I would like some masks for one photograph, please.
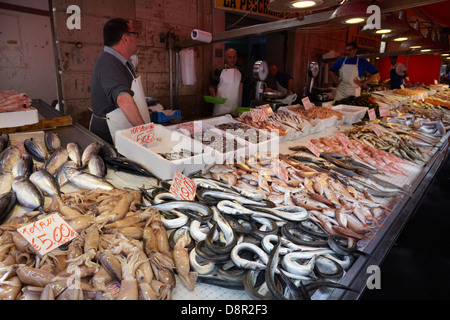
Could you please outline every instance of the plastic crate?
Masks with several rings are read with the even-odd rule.
[[[181,121],[181,111],[179,110],[175,110],[174,114],[170,116],[165,115],[163,112],[153,112],[152,115],[152,119],[154,123],[164,123],[174,121]]]

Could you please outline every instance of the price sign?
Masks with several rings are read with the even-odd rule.
[[[369,120],[371,121],[375,120],[377,118],[376,116],[375,109],[370,109],[368,110]]]
[[[187,200],[192,201],[194,200],[196,193],[196,186],[195,182],[177,171],[176,171],[169,191],[183,200]]]
[[[181,123],[177,125],[177,128],[180,129],[185,130],[191,135],[195,133],[202,132],[202,126],[201,121],[190,121],[192,122]]]
[[[322,106],[332,110],[334,109],[332,107],[333,103],[331,100],[330,102],[326,102],[322,103]]]
[[[118,281],[114,280],[108,283],[106,289],[110,292],[113,297],[119,294],[120,290],[120,283]]]
[[[379,138],[382,134],[382,133],[378,127],[376,125],[372,124],[371,126],[373,131],[375,132],[375,133]]]
[[[53,214],[49,216],[27,225],[16,230],[34,247],[34,248],[39,254],[43,255],[51,251],[68,242],[77,236],[76,231],[72,228],[57,214]]]
[[[272,109],[269,104],[265,104],[267,105],[263,105],[259,107],[260,109],[265,111],[266,115],[266,117],[272,116],[274,113]]]
[[[319,148],[314,144],[310,141],[308,141],[307,145],[306,145],[309,150],[317,157],[319,157],[321,152]]]
[[[356,88],[355,89],[355,97],[359,97],[361,94],[361,89],[362,88],[358,87]]]
[[[403,84],[400,85],[402,86],[400,86],[403,91],[405,88]]]
[[[305,108],[307,110],[313,107],[312,103],[310,102],[309,97],[306,97],[301,100],[303,105]]]
[[[345,146],[343,147],[347,147],[348,146],[350,142],[348,138],[345,134],[341,133],[338,133],[334,136]]]
[[[273,162],[273,170],[274,172],[277,176],[279,178],[285,182],[288,183],[289,181],[289,175],[287,170],[285,166],[277,159],[276,158]]]
[[[251,111],[252,121],[255,122],[262,122],[266,120],[266,114],[265,110],[252,108]]]
[[[131,136],[132,140],[137,142],[142,145],[155,141],[154,125],[153,123],[149,123],[143,125],[134,127],[130,129]]]
[[[437,85],[438,84],[438,80],[434,79],[434,84]]]
[[[379,110],[380,117],[388,116],[390,115],[389,106],[381,106],[380,105]]]

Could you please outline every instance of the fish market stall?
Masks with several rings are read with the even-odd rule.
[[[435,174],[448,155],[449,132],[439,131],[441,127],[424,123],[421,128],[436,135],[427,136],[410,131],[396,122],[411,120],[404,114],[392,115],[392,121],[372,124],[393,143],[382,155],[383,162],[371,162],[378,154],[374,145],[382,145],[369,129],[370,125],[338,123],[336,116],[332,126],[323,125],[322,129],[282,140],[269,133],[261,142],[262,132],[252,131],[259,138],[252,144],[251,135],[236,137],[215,130],[228,129],[248,131],[252,123],[225,118],[214,118],[203,121],[204,126],[214,129],[219,142],[229,141],[232,146],[242,146],[242,162],[228,163],[224,145],[214,148],[214,162],[199,167],[202,172],[182,170],[196,185],[195,200],[182,200],[169,190],[174,183],[166,169],[150,166],[143,160],[133,164],[135,151],[119,155],[103,141],[77,124],[42,131],[15,138],[24,141],[23,146],[37,164],[56,175],[62,166],[66,181],[58,180],[62,193],[47,197],[40,207],[56,208],[65,219],[88,219],[88,227],[69,222],[82,236],[84,251],[66,261],[72,268],[79,267],[90,274],[88,283],[78,292],[66,292],[69,297],[90,299],[107,298],[203,300],[286,299],[358,299],[365,289],[375,266],[380,265],[423,197]],[[44,295],[50,297],[58,292],[53,285],[55,273],[40,269],[48,280],[45,284],[32,283],[24,274],[34,266],[29,262],[23,264],[12,284],[22,299]],[[64,250],[57,249],[45,257],[59,261],[55,265],[65,272],[58,273],[59,280],[66,280],[74,269],[63,269],[64,264],[57,258],[73,248],[68,244]],[[195,134],[204,128],[192,128],[183,133],[197,143],[181,145],[183,149],[195,146],[196,152],[212,141],[197,140]],[[34,105],[42,118],[60,117],[60,113],[41,101],[35,101]],[[65,160],[76,153],[84,168],[58,163],[59,151]],[[5,219],[0,236],[15,230],[24,221],[14,220],[14,225]],[[406,143],[406,137],[420,138],[423,144],[421,153]],[[94,204],[101,199],[104,204],[115,201],[114,215]],[[368,163],[353,162],[350,151],[360,150]],[[38,186],[44,180],[43,171],[30,172]],[[290,116],[273,117],[273,125],[287,124]],[[164,150],[162,154],[179,169],[176,157]],[[279,158],[274,162],[270,156],[275,145],[279,146]],[[349,176],[360,183],[343,190]],[[20,216],[24,210],[16,205],[11,218]],[[5,263],[2,275],[6,280],[11,271]],[[107,170],[96,162],[96,155],[101,155]],[[291,123],[290,128],[305,128],[304,123]],[[48,152],[34,144],[35,140],[43,142]],[[133,293],[124,289],[129,283],[137,289]],[[312,153],[310,143],[320,150],[320,155]],[[274,284],[280,280],[284,286],[284,293]],[[31,218],[42,213],[27,209]],[[255,152],[263,149],[271,151],[262,155]],[[162,241],[160,245],[152,241],[152,236]],[[5,168],[6,158],[0,158],[0,162]],[[101,238],[101,245],[90,245]],[[43,258],[42,264],[54,265]],[[302,294],[296,291],[298,287],[304,288]],[[99,273],[100,266],[109,270]],[[187,153],[187,158],[199,155]],[[171,131],[181,130],[177,125]],[[79,243],[80,237],[70,243]],[[132,240],[122,241],[125,236]]]

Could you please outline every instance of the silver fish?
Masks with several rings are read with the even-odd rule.
[[[30,156],[26,156],[13,165],[11,171],[14,177],[20,176],[24,176],[29,177],[32,173],[34,168],[34,164],[32,159]]]
[[[44,135],[44,142],[47,149],[50,153],[52,153],[56,150],[61,147],[61,142],[57,134],[53,132],[49,131],[46,131]]]
[[[192,201],[184,201],[181,200],[177,201],[173,201],[165,202],[153,205],[151,206],[157,209],[163,211],[170,211],[174,209],[185,210],[183,213],[191,216],[195,216],[195,219],[202,221],[206,221],[210,220],[213,216],[213,212],[210,207],[204,204],[198,202]],[[187,210],[194,212],[193,214],[189,214]]]
[[[46,170],[44,169],[40,169],[40,170],[33,172],[30,176],[30,181],[42,191],[44,195],[52,196],[56,194],[60,197],[60,188],[57,182],[55,177]]]
[[[22,157],[20,149],[16,146],[8,146],[5,150],[4,149],[0,155],[0,169],[6,170],[10,171],[15,163],[17,163]]]
[[[111,146],[107,144],[104,144],[100,149],[99,154],[102,158],[105,157],[117,157],[118,155],[114,148]]]
[[[82,150],[79,144],[75,142],[71,142],[67,144],[66,148],[68,152],[69,158],[71,160],[75,163],[77,167],[81,167],[82,165]]]
[[[72,184],[81,189],[94,190],[92,189],[111,190],[115,187],[110,183],[103,179],[86,172],[83,172],[69,166],[63,166],[63,170],[67,178]]]
[[[74,161],[68,160],[70,161],[66,161],[63,165],[61,165],[57,171],[56,175],[56,179],[59,186],[61,187],[68,182],[68,180],[64,171],[64,167],[68,166],[69,167],[76,169],[78,168]]]
[[[40,143],[39,142],[32,139],[28,139],[24,140],[24,147],[28,154],[36,161],[40,162],[44,162],[48,159],[49,155],[49,154],[46,148]]]
[[[12,191],[11,191],[1,194],[0,195],[0,224],[2,224],[10,218],[13,209],[16,203],[16,197],[14,192]]]
[[[44,202],[44,197],[40,190],[28,179],[30,178],[22,177],[16,177],[13,181],[12,186],[12,190],[15,192],[18,203],[23,206],[28,208],[35,209],[43,206]]]
[[[89,161],[93,155],[98,154],[99,154],[101,146],[97,141],[90,143],[84,150],[81,157],[82,167],[87,167],[89,162]]]
[[[13,174],[7,171],[0,171],[0,195],[11,191],[12,187],[13,177],[14,179]]]
[[[50,174],[54,175],[63,164],[68,160],[69,156],[69,154],[66,148],[60,147],[56,149],[55,149],[51,155],[48,159],[45,164],[45,168]]]
[[[92,174],[99,177],[104,178],[106,174],[107,170],[107,169],[106,165],[104,161],[99,155],[95,154],[93,154],[88,163],[88,172]]]

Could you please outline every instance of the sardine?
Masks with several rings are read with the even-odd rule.
[[[29,178],[23,177],[17,177],[13,179],[12,188],[16,195],[17,201],[20,205],[28,208],[35,209],[42,207],[44,204],[44,197],[41,191],[31,182]]]
[[[81,167],[82,165],[82,157],[81,159],[82,154],[82,150],[79,144],[75,142],[71,142],[67,144],[66,148],[68,152],[69,159],[73,161],[76,165],[77,167]]]
[[[66,148],[60,147],[58,148],[53,150],[53,152],[46,162],[45,164],[45,168],[50,174],[54,175],[63,164],[68,160],[69,156],[69,154]]]
[[[106,165],[104,161],[99,155],[95,154],[90,158],[88,165],[88,169],[89,173],[90,173],[103,179],[106,175],[107,169]]]
[[[17,163],[22,157],[20,149],[16,146],[12,145],[3,150],[1,154],[0,155],[0,169],[10,171],[15,163]]]
[[[0,194],[0,225],[2,224],[10,218],[13,209],[16,203],[16,197],[15,192],[11,191],[8,192]]]
[[[35,140],[31,139],[25,139],[23,143],[24,143],[24,147],[28,154],[36,161],[40,162],[44,162],[48,159],[49,155],[49,153],[45,147],[39,142]]]
[[[53,153],[56,150],[61,147],[61,142],[57,134],[53,132],[49,131],[46,131],[44,135],[44,142],[46,147],[49,152],[49,153]]]
[[[55,177],[46,170],[45,169],[41,169],[37,171],[36,171],[31,174],[29,178],[32,183],[41,190],[44,195],[52,196],[56,194],[56,195],[60,196],[60,188],[57,182]]]
[[[20,160],[16,163],[13,166],[11,170],[13,177],[22,176],[28,177],[32,174],[34,167],[33,159],[29,156],[25,156]]]
[[[89,160],[93,157],[91,156],[99,154],[101,146],[99,142],[93,141],[95,142],[90,143],[84,150],[81,156],[81,160],[82,166],[83,168],[88,166]]]
[[[93,175],[89,173],[80,171],[70,166],[63,166],[63,170],[67,178],[72,184],[81,189],[94,190],[92,189],[111,190],[115,187],[110,183],[103,179]]]

